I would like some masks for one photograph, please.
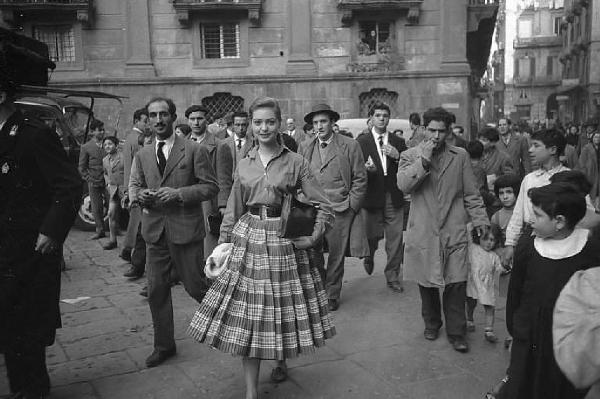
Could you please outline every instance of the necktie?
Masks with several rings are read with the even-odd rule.
[[[323,149],[327,147],[328,143],[326,142],[321,142],[320,145],[322,149],[323,147]]]
[[[383,139],[383,135],[380,135],[378,139],[379,145],[382,152],[383,152],[383,146],[384,144]]]
[[[159,171],[161,175],[162,176],[164,172],[166,165],[167,160],[163,152],[163,148],[165,144],[165,142],[163,141],[159,141],[158,144],[157,152],[158,164]]]
[[[242,141],[241,139],[237,139],[237,149],[238,151],[241,150],[242,146]]]

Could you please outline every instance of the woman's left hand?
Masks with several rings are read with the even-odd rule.
[[[302,236],[292,239],[291,240],[292,244],[298,249],[306,249],[311,248],[314,244],[314,242],[311,236]]]

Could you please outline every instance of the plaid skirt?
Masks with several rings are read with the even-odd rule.
[[[328,298],[317,269],[310,266],[307,251],[295,249],[289,240],[278,237],[280,218],[262,220],[247,213],[240,218],[233,230],[233,249],[228,265],[213,283],[193,317],[187,333],[194,338],[224,352],[239,356],[262,359],[283,360],[314,351],[315,347],[324,346],[324,340],[336,335],[328,310]]]

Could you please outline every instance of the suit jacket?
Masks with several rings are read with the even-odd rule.
[[[158,189],[162,187],[170,187],[179,189],[182,200],[163,205],[157,205],[144,209],[142,215],[142,234],[145,241],[149,243],[156,243],[164,232],[168,241],[179,245],[201,240],[205,237],[204,220],[201,203],[215,197],[219,189],[215,173],[207,148],[191,141],[176,136],[163,175],[160,175],[154,145],[142,147],[135,156],[129,183],[129,193],[132,201],[138,198],[140,191],[144,189]]]
[[[334,133],[331,142],[327,147],[328,153],[326,159],[321,160],[319,170],[312,170],[319,181],[332,204],[335,212],[342,212],[351,207],[356,214],[360,209],[367,189],[367,177],[364,158],[359,144],[354,140],[338,134]],[[310,165],[314,165],[312,158],[319,143],[318,138],[317,137],[305,142],[299,146],[298,152],[308,160]]]
[[[84,180],[93,185],[101,187],[105,185],[103,171],[103,159],[106,154],[103,148],[97,145],[95,139],[91,139],[81,147],[79,161],[79,172]]]
[[[138,152],[141,147],[139,143],[139,136],[143,134],[143,133],[136,129],[132,129],[127,136],[123,145],[123,150],[122,152],[123,156],[124,178],[124,183],[125,187],[128,187],[131,168],[135,154]]]
[[[122,151],[118,151],[115,155],[116,155],[116,162],[111,166],[109,155],[105,156],[103,160],[103,167],[106,185],[119,186],[124,186],[124,171]]]
[[[225,142],[218,139],[206,131],[206,138],[198,145],[205,147],[208,151],[212,166],[216,174],[219,190],[218,195],[211,200],[212,204],[212,211],[217,212],[219,208],[225,208],[230,194],[233,182],[233,170],[234,172],[233,161],[229,148]]]
[[[291,138],[293,138],[299,149],[303,142],[310,140],[314,138],[310,136],[301,129],[297,128],[295,130],[294,136],[290,136],[288,131],[282,132],[287,135]]]
[[[251,135],[247,134],[245,138],[245,142],[241,149],[239,157],[238,155],[237,144],[235,140],[235,136],[228,137],[224,142],[229,148],[233,162],[233,166],[232,169],[234,174],[240,160],[246,157],[248,153],[253,146],[253,139]]]
[[[510,138],[507,146],[500,137],[500,139],[497,144],[498,149],[508,154],[511,160],[516,173],[523,177],[532,170],[531,161],[528,150],[529,146],[527,139],[516,135],[514,133],[510,133]]]
[[[398,187],[396,178],[398,167],[398,161],[387,156],[387,176],[384,176],[383,169],[374,138],[370,130],[358,136],[356,140],[360,145],[363,153],[363,157],[366,161],[370,156],[376,167],[376,171],[372,172],[367,171],[368,180],[367,191],[364,202],[363,207],[367,209],[382,209],[385,205],[386,192],[390,192],[393,205],[397,208],[402,206],[404,202],[404,198],[403,194]],[[407,149],[404,139],[399,137],[392,133],[388,132],[388,143],[395,148],[400,154]]]
[[[506,152],[497,147],[490,150],[485,150],[481,159],[480,165],[484,170],[487,175],[494,175],[499,176],[507,174],[517,174],[517,173],[510,157]]]
[[[598,154],[593,144],[588,142],[582,149],[577,168],[579,170],[585,174],[588,180],[592,185],[590,192],[590,196],[594,201],[600,194],[600,186],[599,181],[600,177],[598,165]]]

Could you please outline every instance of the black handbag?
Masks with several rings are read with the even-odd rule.
[[[291,239],[303,236],[312,236],[316,220],[317,212],[318,207],[312,204],[306,204],[297,200],[293,194],[285,194],[283,199],[281,215],[281,220],[280,237]]]
[[[220,234],[220,227],[223,220],[223,215],[219,212],[218,212],[214,214],[209,214],[207,217],[208,225],[210,234],[217,236],[221,235]]]

